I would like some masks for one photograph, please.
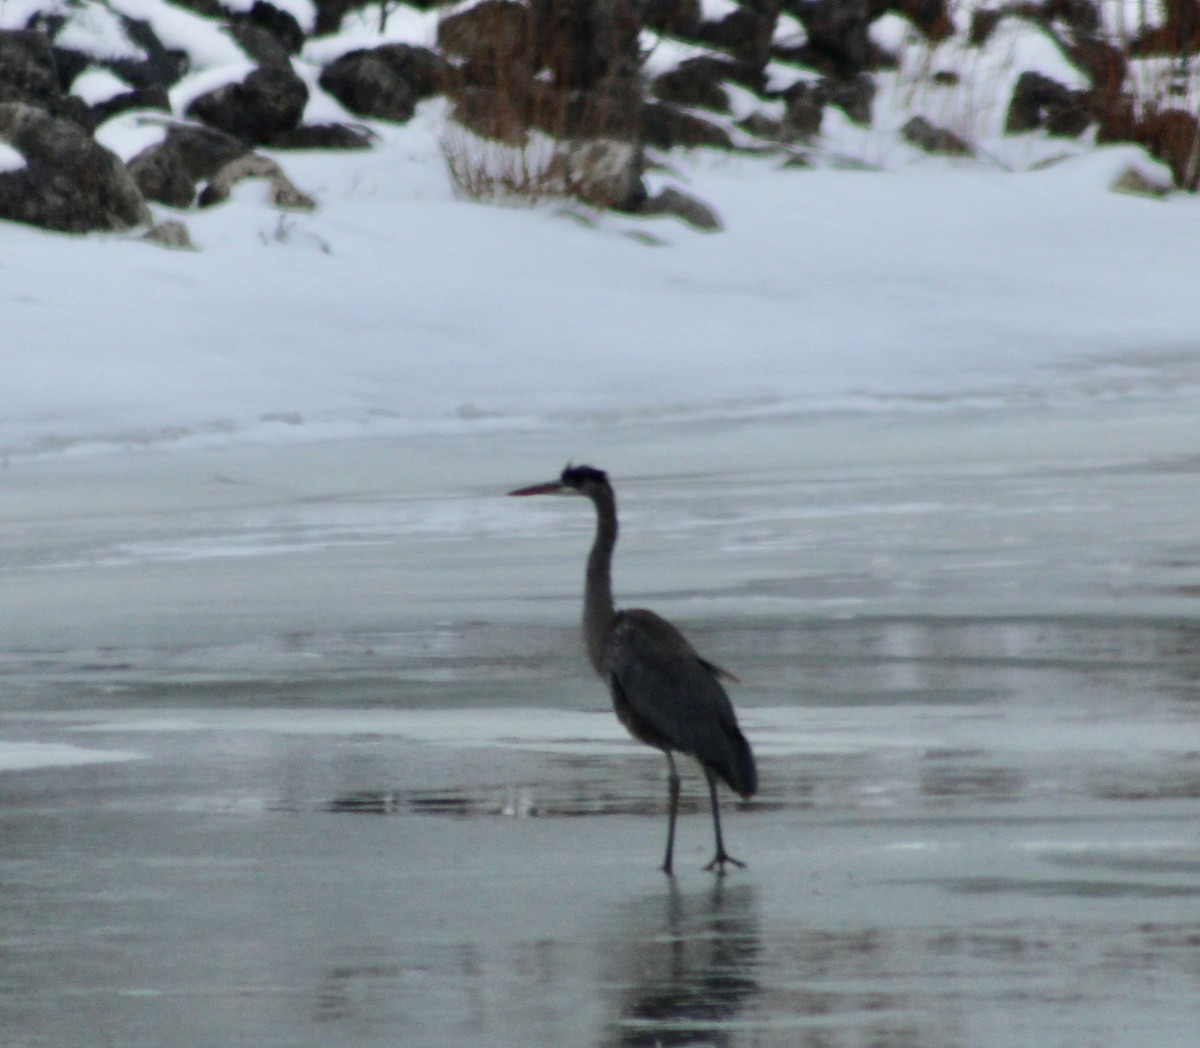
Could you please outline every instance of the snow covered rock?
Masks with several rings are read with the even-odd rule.
[[[683,39],[697,39],[702,19],[702,6],[699,0],[644,0],[642,20],[645,26],[663,33],[668,33]]]
[[[310,96],[304,81],[286,64],[271,64],[254,69],[239,83],[226,84],[195,99],[187,106],[187,115],[250,144],[268,144],[279,133],[295,129],[299,124]]]
[[[640,213],[647,215],[660,215],[677,217],[695,228],[708,232],[719,231],[722,227],[719,217],[711,207],[694,197],[672,187],[666,187],[645,201],[640,209]]]
[[[951,131],[934,125],[925,118],[919,115],[913,117],[903,126],[901,134],[906,141],[927,153],[934,155],[961,157],[969,157],[974,155],[974,149],[965,139]]]
[[[741,62],[762,67],[770,60],[772,42],[777,18],[782,5],[780,0],[745,0],[718,19],[702,22],[696,35],[702,42],[721,48]]]
[[[35,30],[0,31],[0,101],[27,103],[60,117],[64,117],[82,125],[88,124],[87,107],[81,100],[64,96],[54,53],[49,38],[44,34]]]
[[[150,214],[139,187],[118,157],[97,143],[74,122],[56,117],[42,109],[21,103],[0,103],[0,138],[22,155],[26,163],[20,168],[0,172],[0,217],[60,231],[78,233],[102,230],[118,230],[149,222]]]
[[[722,126],[688,111],[663,102],[652,102],[643,107],[642,128],[646,143],[663,149],[707,147],[731,151],[733,144],[729,132]]]
[[[1161,180],[1156,179],[1146,174],[1133,165],[1124,169],[1110,185],[1110,189],[1115,192],[1160,199],[1167,197],[1172,191],[1172,187]]]
[[[268,183],[271,205],[281,210],[298,211],[313,211],[317,205],[309,195],[298,189],[275,160],[256,154],[250,153],[225,165],[213,178],[200,196],[200,205],[211,206],[227,199],[235,186],[245,180],[262,179]]]
[[[350,111],[362,116],[406,123],[413,115],[417,102],[438,92],[444,79],[443,61],[436,53],[426,48],[402,44],[389,44],[374,48],[350,51],[326,66],[320,76],[320,85]]]
[[[787,89],[784,93],[785,110],[781,125],[782,134],[787,140],[807,139],[819,134],[823,117],[826,97],[820,86],[809,81],[801,80]]]
[[[686,60],[655,78],[652,85],[653,93],[661,99],[680,105],[704,108],[723,113],[730,110],[729,95],[722,85],[732,72],[730,61],[713,56],[700,56]]]
[[[820,82],[819,89],[826,102],[842,110],[851,121],[862,126],[870,126],[872,122],[874,101],[877,91],[875,80],[867,73],[863,72],[851,77],[827,78]]]
[[[806,0],[793,4],[793,9],[804,25],[808,38],[799,57],[815,68],[839,78],[851,78],[875,65],[876,49],[868,33],[871,17],[869,0]]]
[[[303,124],[291,130],[279,132],[273,137],[270,144],[272,148],[282,150],[363,150],[371,148],[376,137],[367,127],[344,123]]]
[[[179,124],[170,126],[163,141],[144,150],[129,162],[129,171],[147,199],[178,208],[190,207],[195,200],[198,184],[212,178],[229,163],[247,154],[250,148],[241,140],[217,130],[194,125]]]
[[[1021,74],[1014,88],[1005,121],[1005,133],[1019,133],[1043,129],[1053,135],[1078,137],[1094,119],[1087,104],[1087,93],[1070,89],[1041,73],[1026,71]]]

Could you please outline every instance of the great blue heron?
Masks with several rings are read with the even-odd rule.
[[[745,867],[725,851],[721,832],[717,786],[718,777],[745,799],[757,791],[757,772],[752,750],[739,728],[735,712],[720,680],[737,681],[733,675],[700,657],[678,629],[653,612],[643,609],[616,610],[612,594],[611,563],[618,532],[615,496],[605,472],[589,466],[567,467],[557,480],[512,491],[513,496],[552,495],[583,495],[591,500],[597,512],[597,532],[587,561],[583,621],[587,654],[594,669],[609,686],[617,716],[635,738],[664,752],[669,766],[669,825],[663,871],[672,876],[674,839],[680,784],[672,750],[694,757],[703,768],[709,787],[716,845],[715,857],[705,868],[723,873],[726,862]]]

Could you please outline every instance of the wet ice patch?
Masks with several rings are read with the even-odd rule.
[[[588,711],[548,708],[377,710],[312,710],[289,708],[197,709],[189,710],[118,710],[29,715],[32,719],[67,721],[69,731],[92,733],[138,734],[217,731],[340,737],[388,737],[423,744],[462,748],[498,748],[604,755],[648,750],[632,739],[609,709]],[[867,753],[873,748],[899,747],[916,750],[930,744],[930,738],[904,735],[891,731],[864,731],[856,711],[812,711],[803,708],[745,708],[740,719],[760,757],[796,754],[838,756]]]
[[[536,709],[472,710],[366,710],[362,711],[275,709],[151,711],[141,710],[76,713],[41,716],[37,719],[70,721],[69,731],[125,734],[218,731],[342,737],[391,737],[413,742],[462,748],[499,747],[522,749],[612,752],[616,746],[638,747],[610,713]]]
[[[144,755],[136,752],[99,750],[67,744],[0,741],[0,772],[28,770],[51,767],[61,767],[103,763],[121,762],[142,759]]]

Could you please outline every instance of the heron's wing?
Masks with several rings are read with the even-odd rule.
[[[754,792],[756,780],[752,755],[738,725],[733,706],[717,677],[725,672],[702,660],[676,627],[652,612],[638,609],[619,612],[605,639],[603,656],[620,714],[634,734],[650,744],[687,753],[715,771],[739,792],[748,795]]]

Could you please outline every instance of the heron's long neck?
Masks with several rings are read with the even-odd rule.
[[[602,673],[601,655],[604,638],[616,614],[611,585],[611,565],[618,529],[614,494],[609,490],[600,490],[593,498],[597,513],[597,527],[594,542],[587,561],[584,603],[583,626],[589,659],[596,671]]]

